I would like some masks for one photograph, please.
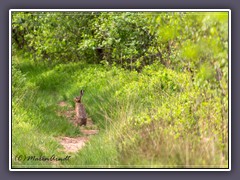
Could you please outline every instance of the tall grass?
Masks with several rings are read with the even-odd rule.
[[[79,63],[60,64],[50,68],[42,65],[36,66],[23,59],[14,56],[13,62],[19,62],[13,65],[13,100],[12,133],[13,165],[17,167],[29,166],[64,167],[163,167],[185,168],[206,167],[226,167],[228,162],[227,151],[227,138],[222,142],[222,130],[227,135],[227,128],[222,129],[221,119],[221,102],[209,92],[202,96],[202,91],[194,87],[190,80],[190,74],[182,72],[178,72],[162,67],[158,64],[145,67],[142,73],[124,70],[117,67],[108,67]],[[82,136],[78,129],[71,124],[66,118],[57,116],[57,111],[61,110],[57,103],[64,100],[74,108],[73,98],[78,95],[80,89],[85,89],[83,100],[88,114],[100,129],[100,133],[92,138],[82,150],[72,155],[71,161],[63,162],[57,165],[46,162],[20,162],[14,160],[14,156],[21,154],[28,155],[32,154],[50,156],[54,154],[60,156],[67,155],[55,138],[59,136]],[[228,120],[224,119],[224,127],[227,127]]]

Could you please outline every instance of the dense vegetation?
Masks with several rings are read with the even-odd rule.
[[[12,12],[12,133],[13,167],[20,167],[87,167],[159,167],[189,168],[204,167],[228,167],[228,12],[223,12]],[[64,152],[56,150],[62,148],[54,137],[61,136],[81,136],[79,129],[71,124],[66,118],[57,116],[58,102],[65,100],[74,107],[73,99],[79,92],[80,88],[85,89],[84,102],[88,114],[100,128],[100,133],[92,138],[90,142],[69,161],[54,165],[48,162],[30,161],[17,161],[14,157],[19,154],[24,155],[65,156]]]

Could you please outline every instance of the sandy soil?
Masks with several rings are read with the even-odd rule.
[[[87,121],[87,125],[85,126],[79,126],[80,130],[83,135],[82,137],[58,137],[56,138],[59,143],[64,147],[64,151],[66,152],[70,152],[75,153],[82,149],[90,139],[90,136],[98,134],[99,131],[94,124],[91,118],[88,118]],[[62,101],[57,104],[61,107],[68,107],[68,109],[66,110],[59,111],[57,112],[58,116],[63,116],[76,126],[78,126],[79,121],[78,123],[76,120],[75,115],[75,111],[70,105],[63,101]]]

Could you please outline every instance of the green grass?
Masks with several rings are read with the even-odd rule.
[[[157,64],[145,67],[142,73],[132,72],[116,67],[104,67],[100,65],[77,63],[60,64],[52,67],[32,64],[29,60],[13,57],[13,82],[12,133],[13,167],[60,167],[64,168],[73,167],[81,168],[86,167],[178,167],[227,167],[227,117],[221,122],[221,102],[212,96],[212,91],[205,91],[205,96],[201,96],[202,91],[194,87],[190,82],[189,74],[166,69]],[[57,142],[56,137],[63,136],[75,137],[82,136],[78,128],[72,125],[66,118],[57,116],[57,111],[66,110],[66,107],[59,107],[58,102],[64,101],[74,107],[73,98],[79,95],[79,89],[84,89],[85,93],[83,99],[88,114],[100,129],[100,133],[92,138],[82,150],[77,153],[65,153],[62,146]],[[28,161],[17,161],[14,157],[19,155],[52,156],[53,154],[59,157],[71,156],[70,160],[55,165],[50,162]],[[191,108],[194,113],[190,112]]]

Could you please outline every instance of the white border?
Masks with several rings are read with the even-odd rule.
[[[12,85],[11,87],[12,83],[11,78],[12,70],[11,66],[12,62],[12,55],[11,57],[12,51],[11,53],[12,49],[11,43],[12,45],[11,39],[12,41],[11,34],[11,27],[12,21],[11,14],[11,10],[9,10],[9,169],[10,171],[14,169],[11,169],[12,157],[12,139],[11,132],[12,128],[11,130],[12,118],[12,93],[11,95],[12,89]]]
[[[189,12],[199,12],[203,11],[210,12],[215,12],[222,11],[220,12],[226,11],[231,12],[231,10],[229,9],[11,9],[8,11],[26,11],[30,12],[35,11],[45,12],[56,11],[61,11],[59,12],[66,11],[72,12],[74,11],[78,11],[89,12],[87,11],[94,12],[100,12],[104,11],[109,12],[113,11],[114,12],[127,12],[131,11],[136,12],[142,11],[143,12],[151,12],[168,11],[173,11],[180,12],[184,11]]]
[[[229,9],[10,9],[9,12],[9,83],[9,137],[9,170],[12,171],[231,171],[231,111],[231,57],[231,10]],[[200,11],[209,12],[228,12],[229,14],[229,20],[228,18],[229,26],[229,63],[228,67],[229,77],[229,89],[228,87],[229,95],[228,99],[229,103],[229,117],[229,135],[228,133],[229,139],[229,169],[174,169],[139,169],[103,169],[105,168],[99,169],[66,169],[68,168],[62,169],[40,169],[42,168],[36,169],[12,169],[11,165],[12,161],[12,147],[11,145],[12,141],[11,132],[12,116],[11,111],[12,109],[11,104],[12,106],[11,87],[12,82],[11,79],[11,72],[12,74],[11,65],[12,61],[11,50],[12,52],[11,46],[12,42],[11,41],[11,16],[12,12],[20,12],[22,11],[26,11],[30,12],[39,11],[68,11],[99,12],[105,11],[107,12],[111,11],[116,12],[126,12],[130,11],[137,12],[141,11],[144,12],[150,12],[169,11],[173,11],[177,12],[181,11],[186,12],[196,12]]]
[[[229,25],[229,31],[228,29],[229,35],[229,54],[228,52],[229,58],[229,63],[228,70],[229,74],[228,72],[229,77],[228,82],[229,80],[228,89],[228,94],[229,92],[228,96],[230,97],[228,97],[229,103],[228,110],[229,116],[228,114],[229,120],[228,118],[229,124],[229,135],[228,133],[229,139],[229,171],[231,171],[231,10],[228,11],[229,16],[228,23],[229,21],[228,27]]]

